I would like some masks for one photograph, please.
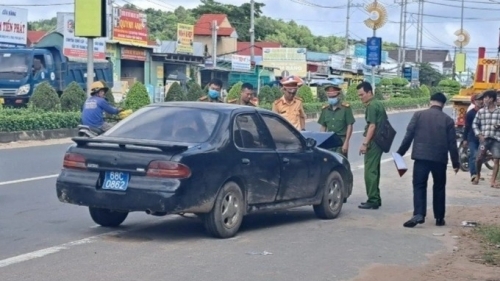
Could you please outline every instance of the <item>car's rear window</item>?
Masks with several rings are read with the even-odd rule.
[[[207,141],[213,133],[220,117],[220,113],[210,110],[176,107],[163,107],[147,107],[139,110],[109,130],[104,135],[110,137],[153,140],[177,142],[198,143]]]

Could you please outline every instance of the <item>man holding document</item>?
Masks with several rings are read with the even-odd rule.
[[[437,93],[431,96],[430,103],[430,108],[425,110],[416,112],[408,125],[406,134],[397,153],[402,156],[405,155],[413,142],[411,158],[414,160],[413,177],[413,198],[414,208],[413,217],[403,224],[404,227],[414,227],[418,224],[423,224],[425,220],[427,208],[427,185],[429,174],[432,174],[433,180],[433,208],[437,226],[441,226],[445,225],[445,199],[446,173],[448,161],[448,152],[450,155],[453,168],[456,174],[459,169],[459,158],[456,140],[455,128],[453,119],[443,112],[443,108],[446,102],[446,96],[442,93]]]

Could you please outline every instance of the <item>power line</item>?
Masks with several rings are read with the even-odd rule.
[[[462,6],[453,5],[442,3],[434,2],[430,1],[426,1],[426,3],[437,5],[454,8],[462,8]],[[485,11],[492,10],[500,10],[500,9],[488,8],[484,7],[484,8],[468,6],[464,6],[464,9],[482,10],[487,10]],[[497,4],[499,4],[498,2]],[[456,1],[455,2],[456,4]]]

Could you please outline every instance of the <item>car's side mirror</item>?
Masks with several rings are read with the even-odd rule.
[[[311,138],[307,138],[306,141],[306,146],[307,148],[311,148],[315,147],[317,143],[315,139]]]

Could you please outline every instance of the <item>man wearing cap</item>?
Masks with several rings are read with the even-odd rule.
[[[446,103],[446,96],[442,93],[437,93],[431,96],[430,103],[430,108],[425,110],[416,112],[408,125],[406,134],[397,152],[401,156],[405,155],[413,141],[411,158],[414,160],[413,173],[413,202],[414,206],[413,217],[402,225],[411,228],[419,224],[424,224],[427,210],[427,186],[429,174],[431,174],[433,179],[433,206],[434,216],[437,226],[445,226],[445,191],[447,174],[448,154],[449,153],[454,171],[457,173],[459,169],[459,158],[456,140],[455,124],[452,118],[443,112],[443,108]]]
[[[272,111],[273,111],[279,114],[283,117],[296,128],[299,130],[305,130],[305,122],[306,116],[305,112],[303,108],[303,100],[296,96],[298,88],[303,85],[303,81],[300,77],[294,76],[290,76],[282,79],[280,82],[282,86],[281,89],[283,96],[275,101],[272,106]]]
[[[352,109],[348,103],[341,102],[340,98],[341,92],[341,88],[337,85],[329,84],[324,87],[328,100],[328,105],[323,106],[318,122],[321,126],[320,130],[323,132],[333,132],[342,139],[343,145],[335,149],[335,152],[343,154],[347,159],[348,155],[349,143],[352,133],[355,120]]]
[[[248,83],[243,83],[241,87],[240,97],[241,98],[237,99],[228,100],[227,103],[232,104],[236,104],[250,106],[256,107],[257,105],[256,104],[252,102],[253,92],[254,89],[252,84]]]
[[[475,185],[477,185],[479,181],[477,167],[476,163],[477,159],[477,154],[479,146],[479,140],[474,134],[473,127],[472,129],[474,119],[478,111],[482,108],[483,104],[483,94],[479,94],[473,96],[472,104],[475,105],[473,109],[467,112],[465,119],[465,124],[463,134],[463,139],[462,146],[466,149],[468,146],[469,150],[469,169],[471,177],[471,182]]]
[[[82,125],[88,126],[95,129],[98,129],[104,132],[110,129],[113,126],[105,121],[103,115],[104,112],[115,115],[122,111],[123,109],[114,107],[109,104],[104,97],[108,89],[101,81],[96,81],[91,84],[91,88],[90,92],[91,96],[85,102],[82,108],[81,121]]]

